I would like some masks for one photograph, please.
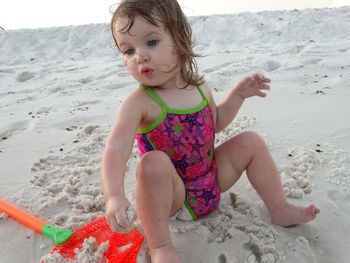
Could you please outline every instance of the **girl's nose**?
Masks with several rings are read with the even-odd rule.
[[[149,57],[148,56],[145,52],[139,51],[137,52],[136,53],[136,62],[139,64],[145,63],[145,62],[149,61]]]

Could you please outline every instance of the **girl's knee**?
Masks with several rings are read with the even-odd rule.
[[[266,147],[266,145],[262,137],[257,133],[253,131],[245,131],[237,135],[237,139],[239,139],[240,143],[244,148],[253,149],[264,147]]]
[[[169,157],[163,152],[154,150],[156,151],[151,151],[144,154],[138,162],[137,167],[137,175],[141,175],[140,174],[144,175],[151,176],[157,173],[158,173],[164,169],[164,165],[169,161]]]

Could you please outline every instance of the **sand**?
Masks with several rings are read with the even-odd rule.
[[[303,205],[314,203],[321,209],[321,214],[311,223],[286,229],[271,224],[266,208],[248,182],[245,176],[222,197],[219,209],[208,216],[195,222],[170,222],[175,246],[186,263],[247,262],[348,262],[350,242],[350,109],[350,7],[328,9],[311,9],[208,16],[190,18],[197,44],[196,51],[206,56],[198,59],[199,68],[212,88],[216,101],[220,102],[243,76],[255,72],[262,72],[272,79],[272,89],[266,98],[254,98],[247,100],[233,123],[216,138],[217,145],[242,131],[251,130],[258,132],[266,141],[279,168],[286,194],[292,203]],[[124,67],[121,59],[113,45],[107,23],[78,26],[28,30],[0,31],[0,197],[35,215],[61,227],[74,229],[105,213],[99,175],[102,151],[115,116],[115,111],[125,96],[137,86]],[[0,213],[0,262],[37,262],[49,253],[54,244],[51,240],[36,233]],[[134,172],[138,154],[134,147],[126,174],[126,191],[130,201],[134,203]],[[145,246],[137,261],[145,262]]]

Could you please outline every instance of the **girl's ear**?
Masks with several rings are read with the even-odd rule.
[[[198,83],[200,85],[204,85],[202,84],[206,83],[206,81],[204,77],[200,79],[199,78]]]

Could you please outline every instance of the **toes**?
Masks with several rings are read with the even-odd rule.
[[[321,210],[314,205],[310,205],[309,208],[311,212],[312,210],[312,214],[316,215],[316,213],[317,215],[320,211]]]
[[[311,205],[306,209],[309,219],[308,221],[313,220],[317,215],[320,211],[320,209],[319,209],[315,206],[313,205]]]

